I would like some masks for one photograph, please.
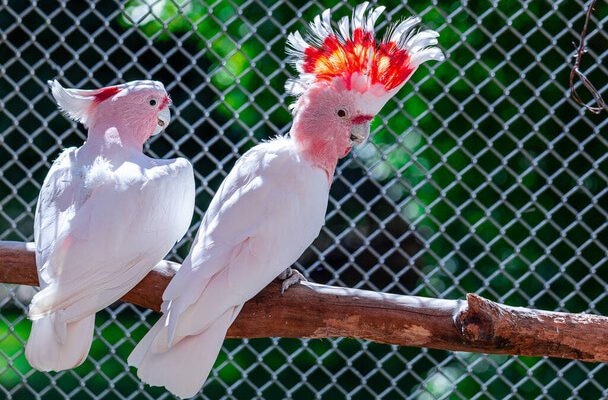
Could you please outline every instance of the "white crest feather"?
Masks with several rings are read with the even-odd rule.
[[[77,122],[87,125],[88,111],[95,100],[92,92],[89,96],[85,93],[88,92],[74,89],[66,89],[56,80],[47,82],[51,88],[51,92],[60,110],[69,118]]]
[[[344,16],[339,20],[338,24],[338,28],[341,35],[340,39],[344,42],[345,41],[349,38],[350,38],[350,21],[348,17]]]
[[[402,48],[405,41],[406,41],[415,26],[421,22],[420,18],[416,17],[409,17],[396,25],[391,29],[386,32],[392,32],[388,40],[390,43],[390,41],[399,43]]]

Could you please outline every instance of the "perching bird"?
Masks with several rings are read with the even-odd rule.
[[[41,289],[33,298],[29,310],[32,328],[26,347],[26,357],[33,367],[43,371],[68,369],[78,366],[85,360],[92,342],[96,312],[110,305],[129,291],[167,254],[175,243],[186,233],[193,214],[195,191],[192,165],[185,159],[154,159],[142,154],[143,143],[152,135],[160,133],[170,122],[169,98],[162,83],[154,81],[137,81],[96,90],[64,89],[57,81],[49,82],[53,96],[62,111],[69,117],[88,126],[88,139],[81,147],[65,149],[53,164],[43,183],[36,210],[34,230],[36,249],[36,261]]]
[[[323,224],[331,182],[338,160],[348,154],[352,146],[366,141],[370,130],[370,121],[389,99],[396,94],[420,64],[428,60],[443,60],[443,55],[436,46],[438,33],[428,30],[415,32],[419,18],[409,18],[390,28],[382,43],[374,38],[374,23],[385,7],[367,9],[367,2],[356,7],[352,19],[345,17],[339,21],[337,32],[331,27],[329,9],[314,19],[308,41],[298,33],[289,35],[290,54],[294,57],[299,77],[288,82],[287,91],[298,98],[293,108],[294,122],[289,137],[279,137],[256,146],[242,156],[219,188],[204,217],[190,253],[164,293],[161,318],[140,342],[128,359],[129,364],[138,368],[139,378],[152,385],[161,385],[180,397],[192,397],[201,388],[215,361],[227,330],[245,303],[294,262],[318,235]]]

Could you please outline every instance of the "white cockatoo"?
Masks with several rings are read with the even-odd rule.
[[[96,90],[64,89],[57,81],[49,82],[52,94],[60,108],[66,115],[88,127],[87,141],[80,147],[65,149],[53,164],[42,186],[36,210],[34,231],[38,274],[41,290],[33,297],[29,311],[32,328],[26,347],[26,357],[33,367],[43,371],[68,369],[78,366],[85,360],[92,342],[96,312],[110,305],[129,291],[167,254],[175,243],[187,232],[194,209],[195,188],[192,166],[186,159],[154,159],[142,154],[143,144],[151,135],[160,133],[170,122],[169,98],[162,83],[154,81],[137,81]]]
[[[294,122],[288,137],[280,137],[255,146],[239,159],[216,193],[204,217],[190,253],[164,293],[161,318],[140,342],[128,359],[129,364],[138,368],[138,376],[147,384],[164,386],[179,397],[191,397],[200,390],[214,363],[228,329],[245,303],[299,258],[320,232],[324,220],[332,178],[338,160],[348,154],[352,146],[364,142],[369,135],[371,120],[389,99],[396,94],[420,64],[428,60],[443,60],[443,55],[436,46],[438,33],[428,30],[415,32],[419,18],[409,18],[390,28],[383,42],[374,37],[374,23],[385,7],[368,9],[366,2],[356,7],[352,19],[345,17],[338,22],[338,32],[331,26],[329,9],[313,20],[309,39],[305,40],[298,32],[287,37],[300,76],[287,84],[287,91],[298,98],[293,108]]]

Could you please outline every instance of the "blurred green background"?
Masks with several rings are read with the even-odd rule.
[[[387,8],[379,28],[412,14],[421,15],[424,26],[438,30],[447,61],[423,66],[373,122],[374,139],[340,162],[331,194],[326,227],[314,245],[302,257],[298,265],[312,281],[388,292],[461,299],[469,291],[512,305],[608,315],[607,130],[606,117],[587,114],[569,98],[568,78],[586,4],[571,1],[421,1],[413,2],[381,1]],[[259,141],[288,132],[291,119],[283,85],[294,72],[284,55],[286,33],[304,29],[306,22],[330,5],[338,16],[350,14],[354,3],[247,1],[160,1],[36,2],[7,1],[0,4],[0,240],[31,241],[35,198],[50,164],[64,147],[82,144],[86,132],[58,113],[44,82],[56,78],[69,87],[94,88],[147,77],[164,82],[175,104],[174,119],[166,133],[150,141],[147,152],[165,158],[180,155],[191,159],[197,173],[197,208],[191,231],[170,257],[178,261],[186,254],[201,217],[217,187],[240,154]],[[477,355],[383,345],[353,340],[300,340],[270,339],[228,340],[201,398],[329,399],[466,398],[608,398],[608,369],[603,365],[555,359]],[[0,398],[146,399],[172,397],[162,389],[144,387],[125,364],[128,353],[158,316],[128,304],[118,304],[97,314],[97,336],[89,358],[79,369],[51,375],[30,370],[22,349],[30,327],[25,315],[31,290],[4,286],[0,300]],[[607,93],[607,7],[602,2],[592,17],[588,47],[582,67],[600,92]]]

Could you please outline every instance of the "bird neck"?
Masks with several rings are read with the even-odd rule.
[[[95,121],[89,129],[88,134],[87,143],[100,147],[101,150],[106,149],[114,149],[135,150],[141,152],[143,151],[143,146],[148,137],[143,131],[134,124],[130,124],[126,121],[117,120],[112,122],[100,121]]]
[[[333,182],[332,181],[339,157],[335,140],[328,140],[329,135],[307,132],[305,128],[300,124],[295,123],[290,131],[290,135],[293,139],[298,150],[303,155],[301,156],[315,166],[323,170],[326,174],[329,183]]]

